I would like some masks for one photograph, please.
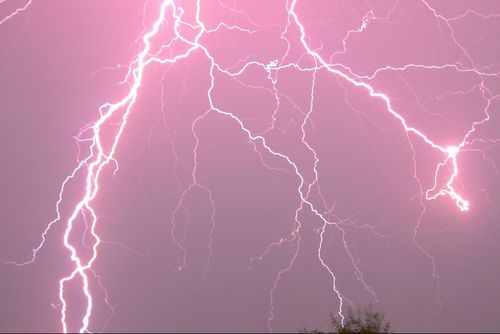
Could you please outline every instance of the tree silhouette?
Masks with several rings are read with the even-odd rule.
[[[367,334],[374,333],[391,333],[391,327],[390,323],[384,320],[385,316],[383,313],[376,311],[371,306],[361,310],[354,310],[351,308],[348,309],[343,322],[336,316],[332,315],[331,320],[332,329],[329,333],[349,334],[350,333],[363,333]],[[303,329],[300,333],[325,333],[318,330],[311,330]]]

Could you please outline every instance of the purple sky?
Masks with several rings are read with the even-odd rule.
[[[326,328],[331,313],[371,304],[385,313],[396,331],[499,331],[500,177],[500,1],[490,0],[451,1],[345,0],[202,1],[197,12],[197,1],[139,0],[45,1],[0,0],[0,260],[0,331],[131,331],[276,332]]]

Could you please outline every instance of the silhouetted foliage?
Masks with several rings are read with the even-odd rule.
[[[354,310],[350,307],[346,312],[343,323],[338,316],[332,316],[331,321],[332,329],[329,333],[349,334],[350,333],[363,333],[367,334],[376,333],[391,333],[391,327],[390,323],[384,320],[384,314],[376,311],[375,312],[371,306],[362,310]],[[318,330],[311,330],[303,329],[300,333],[326,333]]]

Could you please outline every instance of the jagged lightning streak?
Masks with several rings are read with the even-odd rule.
[[[408,125],[406,120],[392,108],[391,102],[388,96],[380,92],[378,92],[370,85],[337,69],[328,63],[315,51],[310,48],[306,41],[306,36],[305,29],[294,10],[298,0],[293,0],[291,8],[291,13],[300,29],[302,45],[314,59],[323,65],[328,71],[341,77],[357,87],[361,87],[367,90],[370,96],[377,98],[382,99],[386,106],[386,110],[399,120],[406,133],[412,133],[418,136],[422,140],[433,148],[442,152],[445,156],[445,160],[437,166],[435,173],[435,180],[434,187],[425,192],[425,196],[427,200],[435,199],[440,196],[450,196],[455,202],[458,208],[462,211],[469,211],[469,202],[460,195],[453,186],[458,176],[459,171],[457,157],[469,137],[475,130],[477,125],[482,124],[488,121],[490,116],[487,111],[484,119],[474,123],[470,130],[466,134],[463,139],[458,145],[445,147],[435,143],[419,130]],[[439,307],[438,312],[442,309],[443,305],[440,296],[439,290],[440,280],[436,273],[437,269],[434,257],[416,242],[416,235],[417,231],[425,212],[425,205],[421,202],[423,209],[418,219],[417,225],[414,231],[413,240],[414,244],[431,260],[433,267],[432,275],[436,279],[437,285],[438,299]],[[445,186],[436,191],[438,182],[437,180],[440,169],[446,165],[448,161],[451,161],[452,167],[452,174],[447,181]],[[452,33],[452,38],[461,48],[464,53],[474,66],[472,59],[463,47],[456,41],[453,30],[447,21],[446,21]],[[361,32],[366,27],[365,22],[365,18],[363,18],[363,23],[357,32]],[[437,16],[436,12],[424,1],[425,5]],[[345,51],[346,46],[344,38],[343,43]],[[320,250],[323,240],[321,238],[320,245]],[[421,190],[420,180],[418,181],[419,186]],[[416,66],[421,68],[426,66]],[[434,190],[435,194],[431,195]],[[318,254],[320,258],[322,254]],[[352,73],[350,69],[347,70]],[[351,30],[346,37],[347,38]],[[413,145],[411,144],[413,150]]]
[[[394,109],[389,97],[368,82],[384,70],[403,71],[409,68],[417,68],[427,70],[451,67],[458,71],[473,72],[481,77],[491,74],[457,65],[434,66],[411,64],[398,68],[388,66],[377,70],[370,76],[358,76],[348,67],[333,62],[335,55],[347,51],[347,41],[350,35],[364,32],[371,20],[377,19],[371,10],[364,16],[358,29],[349,30],[342,41],[343,49],[331,57],[328,62],[307,43],[308,36],[297,9],[298,0],[286,1],[287,24],[280,37],[287,43],[287,49],[282,58],[266,64],[245,59],[230,68],[222,68],[206,46],[200,42],[202,36],[222,29],[237,30],[248,34],[255,31],[221,23],[214,28],[207,28],[201,17],[201,0],[196,1],[195,25],[182,20],[184,9],[177,6],[174,0],[163,0],[160,6],[158,14],[150,30],[142,35],[142,49],[129,65],[124,81],[131,84],[126,95],[117,102],[103,104],[99,109],[100,117],[96,122],[82,130],[76,140],[90,143],[90,152],[88,156],[80,160],[77,166],[62,184],[56,205],[57,217],[47,227],[42,235],[42,242],[33,251],[33,259],[20,265],[33,262],[38,251],[44,244],[47,233],[55,223],[63,220],[59,210],[68,183],[81,173],[85,175],[84,194],[72,209],[69,218],[65,220],[64,245],[70,254],[74,267],[70,274],[59,281],[59,298],[61,302],[61,323],[63,331],[69,331],[67,320],[69,310],[66,293],[67,283],[78,278],[82,280],[82,292],[86,300],[86,307],[79,332],[88,332],[93,305],[92,295],[89,289],[89,273],[96,277],[100,285],[100,277],[91,268],[97,258],[99,245],[102,241],[96,231],[98,217],[91,204],[98,194],[100,177],[104,169],[110,162],[116,164],[115,153],[141,88],[145,70],[150,63],[171,64],[188,57],[196,50],[204,54],[209,62],[210,87],[206,90],[209,109],[193,121],[191,129],[195,142],[191,184],[183,189],[178,199],[178,204],[172,213],[172,237],[183,254],[178,270],[185,266],[185,248],[174,234],[175,216],[183,206],[186,195],[195,189],[201,189],[208,195],[212,210],[207,271],[209,267],[212,250],[212,237],[215,227],[215,203],[212,192],[197,179],[199,138],[195,126],[211,112],[233,120],[248,137],[264,163],[257,148],[261,148],[271,155],[286,161],[298,178],[297,193],[300,203],[295,211],[294,227],[290,237],[271,244],[259,259],[265,256],[272,248],[286,242],[295,242],[295,248],[290,261],[278,273],[269,294],[269,316],[267,324],[270,332],[274,313],[273,297],[280,279],[293,265],[299,251],[301,223],[299,217],[301,211],[307,209],[323,221],[319,230],[318,260],[331,277],[333,291],[339,301],[338,316],[343,319],[342,309],[345,298],[339,289],[334,271],[323,258],[323,244],[325,232],[328,226],[334,226],[341,232],[344,247],[351,259],[356,274],[367,290],[373,291],[364,281],[362,273],[356,264],[346,242],[340,219],[329,219],[333,212],[321,210],[309,199],[314,186],[320,194],[318,170],[319,156],[307,140],[306,126],[314,109],[314,95],[317,71],[327,71],[357,88],[363,89],[371,97],[384,103],[386,111],[399,121],[413,149],[409,135],[413,135],[444,156],[436,168],[433,188],[425,190],[419,185],[427,201],[444,196],[450,197],[461,211],[469,211],[470,203],[454,188],[459,176],[458,155],[475,140],[469,140],[477,127],[490,119],[488,109],[493,98],[487,88],[481,87],[483,96],[488,102],[483,119],[474,123],[461,142],[451,146],[444,146],[432,140],[420,130],[411,126],[401,114]],[[288,155],[273,148],[266,140],[266,133],[274,128],[280,100],[276,85],[278,71],[291,68],[312,73],[312,79],[309,110],[305,112],[301,125],[301,142],[313,156],[313,180],[307,180],[297,162]],[[266,72],[271,83],[276,104],[269,129],[260,133],[254,133],[246,126],[244,121],[232,112],[218,107],[214,101],[215,73],[225,74],[235,79],[252,66],[257,66]],[[292,24],[299,29],[299,41],[305,53],[313,62],[313,66],[303,67],[297,62],[287,62],[290,45],[287,34]],[[79,218],[89,226],[87,231],[92,238],[90,259],[85,259],[69,239]],[[152,40],[159,32],[169,10],[173,21],[175,37],[172,41],[164,45],[156,52],[152,52]],[[106,148],[103,129],[113,117],[119,117],[118,128],[112,139],[110,147]],[[159,55],[178,41],[184,43],[189,49],[178,55],[164,58]],[[451,166],[451,174],[443,186],[439,186],[438,177],[443,170]],[[444,20],[452,32],[452,37],[458,45],[449,22],[424,1],[425,6],[439,19]],[[194,38],[185,37],[181,32],[182,25],[197,31]],[[29,6],[31,1],[0,22],[4,22]],[[417,228],[425,212],[425,206],[421,200],[423,209],[417,223]],[[465,56],[474,64],[466,50],[462,47]],[[436,268],[434,263],[434,276]]]
[[[339,70],[324,60],[319,53],[311,49],[306,40],[306,34],[305,29],[298,16],[295,10],[296,5],[298,0],[293,0],[290,12],[300,30],[301,37],[300,39],[303,46],[307,51],[309,55],[313,57],[328,71],[346,80],[356,87],[364,88],[372,97],[380,99],[384,102],[387,111],[396,118],[398,119],[406,132],[414,134],[433,148],[441,152],[446,156],[446,160],[452,161],[453,173],[447,183],[445,188],[440,189],[439,195],[448,195],[453,199],[460,210],[465,211],[469,210],[469,202],[465,199],[453,188],[453,184],[458,174],[457,155],[464,144],[464,141],[457,146],[444,147],[434,142],[419,130],[408,125],[407,121],[397,112],[393,109],[392,104],[389,98],[386,94],[377,91],[369,84],[363,81],[358,80]],[[427,199],[433,199],[438,196],[434,196]]]
[[[127,95],[121,100],[115,103],[107,103],[101,106],[100,111],[101,116],[92,127],[92,143],[90,156],[85,161],[85,167],[87,171],[84,196],[76,205],[67,221],[64,236],[64,245],[70,252],[75,267],[71,274],[61,279],[59,283],[59,297],[62,305],[61,310],[61,324],[64,332],[68,332],[67,315],[67,303],[65,297],[65,284],[79,275],[83,282],[82,290],[86,298],[87,305],[79,332],[87,332],[92,309],[92,296],[88,288],[89,280],[87,271],[92,268],[92,264],[96,260],[98,247],[101,241],[95,230],[97,217],[91,205],[99,190],[99,178],[103,169],[109,162],[113,161],[117,146],[124,130],[140,89],[146,65],[153,60],[148,58],[151,48],[151,40],[158,32],[165,18],[165,13],[168,7],[174,5],[172,1],[164,0],[161,5],[159,14],[150,31],[145,34],[142,39],[144,46],[137,58],[132,64],[135,68],[129,70],[134,80]],[[90,259],[85,263],[79,256],[77,249],[69,242],[69,237],[76,219],[87,211],[91,215],[90,232],[95,241],[92,246],[92,254]],[[123,109],[118,130],[112,141],[111,147],[107,153],[102,143],[101,130],[102,126],[116,113]]]
[[[8,15],[2,19],[0,21],[0,25],[10,20],[14,17],[20,13],[25,11],[32,3],[33,0],[28,0],[25,4],[24,6],[18,8],[13,12]],[[0,5],[5,2],[8,0],[1,0],[0,3]]]
[[[466,144],[468,139],[476,129],[476,126],[484,123],[488,121],[490,117],[487,111],[491,100],[487,98],[488,106],[485,110],[485,117],[481,121],[475,122],[458,145],[445,147],[434,142],[419,130],[408,125],[407,121],[398,113],[393,109],[389,96],[377,91],[373,87],[356,76],[351,76],[335,68],[335,66],[326,62],[318,53],[310,48],[306,41],[306,37],[305,29],[299,19],[298,14],[294,11],[298,0],[294,0],[291,5],[289,13],[293,16],[295,22],[300,29],[302,45],[307,51],[309,55],[322,65],[322,67],[346,80],[355,86],[363,88],[367,90],[370,96],[381,99],[385,103],[387,111],[399,120],[407,134],[411,133],[416,135],[422,140],[433,148],[443,153],[445,157],[443,162],[438,165],[435,172],[435,180],[434,187],[425,191],[425,199],[432,200],[440,196],[448,196],[454,200],[458,208],[462,211],[468,211],[470,206],[469,201],[463,198],[456,190],[453,185],[458,176],[459,172],[457,157],[461,150]],[[423,209],[419,218],[414,233],[413,241],[422,252],[431,259],[433,266],[433,275],[437,281],[438,288],[439,310],[442,308],[442,303],[439,297],[439,278],[436,273],[436,268],[435,259],[424,249],[416,242],[416,232],[425,212],[425,205],[421,202]],[[451,161],[452,168],[452,172],[444,187],[438,187],[438,175],[441,169],[445,167]],[[323,235],[327,222],[325,219],[325,224],[322,228],[318,256],[322,264],[330,273],[335,283],[335,277],[333,273],[323,260],[321,256],[321,250],[323,242]],[[367,18],[372,18],[373,13],[371,12],[363,17],[362,26],[357,30],[349,31],[345,38],[343,39],[344,53],[346,49],[346,40],[351,32],[362,32],[366,27],[366,22]],[[420,66],[412,64],[408,66],[414,66],[420,68],[431,68],[427,66]],[[463,47],[461,48],[473,64],[472,60]],[[313,149],[304,142],[304,136],[301,141],[311,150]],[[436,13],[426,2],[425,4],[436,15]],[[458,44],[453,34],[453,29],[449,28],[452,30],[452,38]],[[272,298],[271,301],[271,314],[270,321],[272,318]],[[277,281],[283,272],[279,271]],[[276,289],[276,280],[272,290]],[[341,316],[342,302],[339,312]],[[353,73],[348,67],[348,73]],[[479,72],[475,69],[471,71]],[[418,181],[421,190],[420,181]],[[284,270],[290,269],[290,266]]]
[[[57,217],[49,223],[42,235],[42,242],[33,250],[32,257],[29,261],[19,263],[11,261],[1,261],[7,264],[26,265],[35,261],[37,253],[45,244],[47,235],[53,225],[62,219],[60,208],[67,184],[81,171],[86,172],[85,179],[85,190],[81,199],[77,202],[65,223],[66,227],[64,232],[63,243],[70,253],[74,268],[70,274],[59,281],[59,297],[61,304],[61,324],[63,332],[68,332],[67,314],[68,306],[65,294],[65,285],[79,276],[82,281],[82,291],[86,300],[86,307],[79,332],[87,332],[93,305],[92,295],[89,290],[89,280],[88,271],[93,272],[92,266],[97,258],[99,245],[101,240],[96,232],[97,216],[91,204],[99,192],[99,179],[104,168],[111,162],[115,162],[114,157],[117,147],[135,103],[141,86],[145,69],[148,64],[153,62],[168,63],[174,63],[180,59],[188,56],[196,47],[191,47],[184,53],[171,58],[162,59],[150,55],[151,47],[151,40],[159,31],[161,26],[165,19],[167,9],[170,7],[172,11],[172,16],[175,20],[175,31],[178,38],[179,36],[180,15],[182,15],[182,10],[178,10],[173,0],[164,0],[161,4],[158,16],[149,31],[142,36],[143,48],[134,60],[129,65],[125,81],[132,77],[132,83],[128,92],[120,101],[113,103],[105,103],[99,108],[100,118],[93,124],[82,130],[77,138],[78,142],[91,141],[90,153],[86,158],[81,160],[78,165],[62,184],[56,207]],[[93,239],[90,258],[86,261],[81,257],[76,247],[71,243],[70,238],[75,222],[79,217],[84,220]],[[107,151],[103,145],[102,128],[111,118],[121,112],[121,120],[117,131],[112,140],[111,146]],[[1,23],[5,22],[27,8],[31,4],[30,0],[26,5],[8,16]],[[81,135],[91,131],[91,135],[84,139],[80,139]],[[99,277],[97,284],[101,285]]]

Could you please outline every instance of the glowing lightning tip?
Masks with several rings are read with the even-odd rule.
[[[446,148],[446,152],[451,156],[455,156],[457,155],[459,151],[459,147],[455,146],[450,146]]]

